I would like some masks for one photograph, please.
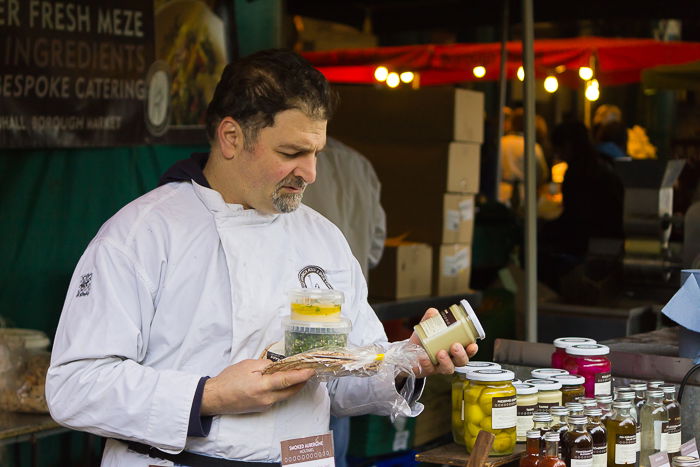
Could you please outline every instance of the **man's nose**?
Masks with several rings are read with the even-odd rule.
[[[310,184],[314,182],[316,178],[316,155],[313,153],[303,156],[298,159],[299,163],[293,173],[297,176],[302,177],[307,184]]]

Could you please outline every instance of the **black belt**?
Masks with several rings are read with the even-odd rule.
[[[167,460],[189,467],[232,467],[236,466],[245,467],[252,466],[271,467],[280,466],[280,463],[248,462],[211,457],[184,451],[178,454],[171,454],[160,450],[154,447],[135,442],[127,442],[129,450],[155,458]]]

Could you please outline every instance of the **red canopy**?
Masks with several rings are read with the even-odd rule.
[[[479,80],[471,73],[474,67],[480,65],[486,67],[486,75],[480,80],[498,80],[500,64],[500,43],[475,43],[473,44],[424,45],[335,50],[320,52],[308,52],[303,55],[332,82],[370,84],[375,82],[373,75],[376,67],[380,65],[386,66],[391,70],[420,72],[420,85],[436,85]],[[535,75],[540,78],[554,73],[561,82],[575,87],[579,85],[578,67],[591,65],[593,56],[597,63],[596,77],[602,85],[626,84],[640,81],[641,70],[659,65],[680,64],[700,59],[700,42],[664,42],[651,39],[615,39],[595,37],[580,37],[568,39],[548,39],[536,40],[534,44],[535,64]],[[507,56],[506,78],[514,78],[518,67],[522,65],[522,42],[512,41],[506,44]]]

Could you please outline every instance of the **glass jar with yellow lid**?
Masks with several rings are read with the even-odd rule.
[[[524,382],[536,386],[538,390],[538,407],[536,411],[549,412],[550,407],[562,405],[562,395],[561,388],[562,386],[560,382],[550,379],[529,379]]]
[[[533,428],[534,424],[533,417],[536,411],[538,401],[537,394],[538,390],[534,385],[523,383],[513,384],[516,390],[517,410],[516,441],[520,443],[526,442],[526,437],[527,431]]]
[[[469,384],[464,393],[465,411],[464,429],[466,449],[470,454],[473,450],[478,433],[484,430],[496,435],[489,454],[495,456],[508,455],[512,453],[516,442],[517,408],[516,390],[512,383],[515,374],[511,371],[500,369],[471,370],[468,374]]]
[[[566,375],[555,375],[549,378],[562,384],[561,390],[562,394],[562,401],[564,404],[568,402],[581,402],[581,400],[585,395],[585,390],[584,385],[585,381],[585,377],[577,375],[564,374]]]

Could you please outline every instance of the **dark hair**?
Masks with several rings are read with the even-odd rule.
[[[571,163],[584,165],[590,163],[595,157],[595,151],[589,137],[589,132],[586,126],[580,121],[566,121],[557,125],[551,133],[551,143],[559,152],[566,162]]]
[[[217,127],[223,118],[229,116],[236,120],[244,132],[246,148],[251,149],[261,129],[273,125],[276,114],[289,109],[298,109],[311,118],[329,120],[335,108],[337,98],[325,77],[306,60],[290,50],[271,49],[258,52],[227,65],[224,70],[206,112],[206,131],[211,142],[215,140]]]
[[[596,142],[611,142],[615,144],[625,152],[627,149],[627,145],[628,135],[626,126],[621,121],[610,121],[598,127],[595,134],[595,138]]]

